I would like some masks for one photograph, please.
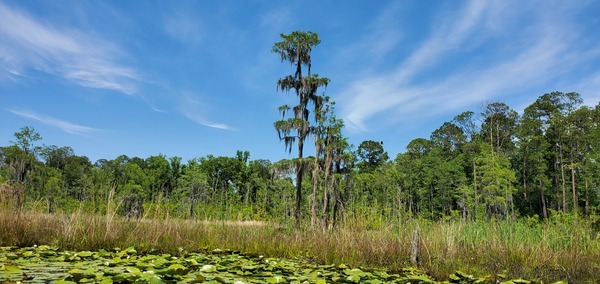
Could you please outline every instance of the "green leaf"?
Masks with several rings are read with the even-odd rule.
[[[197,260],[195,259],[186,259],[187,264],[191,266],[198,266],[199,264]]]
[[[455,281],[460,281],[462,278],[459,276],[455,274],[451,274],[449,277],[451,281],[452,279],[452,283],[455,283]]]
[[[170,262],[163,257],[159,257],[153,260],[152,261],[152,262],[156,268],[162,268],[169,264]]]
[[[26,251],[22,253],[23,257],[30,257],[35,255],[35,253],[31,251]]]
[[[266,282],[269,283],[283,283],[287,280],[284,277],[280,276],[276,275],[278,276],[271,277],[266,279]]]
[[[137,253],[137,252],[133,246],[129,247],[122,251],[129,255],[131,255]]]
[[[259,267],[255,266],[242,266],[242,268],[241,266],[242,270],[247,271],[253,271],[257,269]]]
[[[93,253],[89,251],[82,251],[84,252],[79,252],[77,255],[81,257],[85,257],[83,258],[89,257],[93,255]]]
[[[85,278],[95,278],[96,276],[93,270],[90,269],[86,270],[74,269],[72,269],[66,272],[71,275],[72,280],[78,282]]]
[[[21,273],[22,271],[18,266],[8,265],[3,265],[0,269],[1,271],[5,271],[7,273]]]
[[[104,275],[109,276],[115,276],[122,273],[122,268],[109,268],[104,270]]]
[[[17,254],[13,253],[8,253],[5,255],[7,259],[11,260],[15,260],[19,258],[19,256]]]
[[[361,279],[361,277],[357,275],[351,275],[347,277],[346,276],[346,281],[354,283],[359,283]]]
[[[156,284],[160,284],[165,283],[161,278],[155,275],[149,275],[151,276],[143,277],[143,278],[147,283]]]
[[[353,269],[346,269],[344,270],[344,274],[352,276],[353,275],[358,276],[360,277],[365,275],[366,273],[359,269],[355,268]]]
[[[405,280],[414,281],[420,283],[434,283],[436,282],[432,280],[427,277],[428,276],[422,275],[409,275],[405,277],[407,279]]]
[[[128,272],[132,274],[137,275],[141,274],[141,273],[140,269],[139,269],[135,267],[128,267],[126,268],[127,272]]]
[[[508,281],[500,282],[500,284],[528,284],[532,283],[531,281],[520,279],[513,279]]]
[[[189,269],[186,267],[180,264],[171,264],[164,272],[164,274],[171,275],[183,275],[188,273],[191,269]]]

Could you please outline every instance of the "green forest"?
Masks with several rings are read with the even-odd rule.
[[[548,218],[558,214],[568,214],[596,220],[600,206],[600,104],[594,108],[582,105],[578,93],[553,92],[541,96],[520,115],[502,102],[488,103],[480,114],[467,111],[444,123],[427,138],[416,138],[409,143],[405,152],[390,158],[379,141],[364,141],[353,151],[339,131],[317,135],[316,144],[319,153],[305,158],[275,161],[252,160],[249,151],[239,151],[230,157],[205,156],[186,161],[178,157],[159,155],[144,158],[122,155],[113,160],[101,159],[93,163],[86,156],[77,156],[69,146],[41,146],[43,137],[31,127],[24,127],[14,134],[14,144],[0,148],[0,178],[3,202],[11,201],[10,195],[19,195],[18,206],[43,208],[46,212],[70,212],[81,207],[96,213],[104,213],[107,197],[112,194],[123,203],[121,210],[123,215],[140,217],[159,201],[168,209],[163,213],[182,218],[288,221],[294,219],[296,175],[298,164],[304,169],[300,191],[308,197],[301,199],[300,210],[302,218],[331,227],[348,217],[363,219],[374,225],[380,222],[416,217],[438,220],[446,218],[471,220],[482,219]],[[342,122],[329,120],[324,128],[339,127]]]
[[[157,219],[219,221],[262,221],[283,226],[289,233],[320,231],[328,235],[351,228],[365,232],[383,231],[390,232],[403,224],[470,224],[508,224],[508,228],[541,228],[546,224],[555,224],[559,230],[581,226],[588,247],[576,247],[572,244],[551,246],[548,251],[558,251],[564,247],[572,257],[581,256],[582,261],[600,259],[596,250],[600,228],[600,105],[585,106],[579,93],[558,91],[545,94],[532,94],[536,99],[520,114],[504,102],[487,102],[481,109],[466,110],[440,126],[428,137],[414,138],[402,153],[387,153],[384,142],[369,140],[353,146],[344,134],[344,121],[335,116],[335,104],[325,93],[330,80],[311,71],[311,51],[320,41],[318,35],[310,32],[293,32],[273,45],[273,52],[281,58],[282,64],[292,64],[292,73],[277,80],[278,93],[294,99],[297,104],[280,106],[281,120],[274,122],[273,138],[282,140],[282,150],[295,158],[273,161],[253,158],[248,151],[232,149],[232,156],[203,156],[188,161],[159,154],[148,157],[130,157],[126,153],[116,158],[93,161],[76,153],[67,145],[45,145],[42,136],[31,126],[15,127],[14,140],[0,149],[0,206],[5,209],[44,214],[88,214],[96,216],[108,216],[113,213],[124,220]],[[590,275],[599,267],[591,265],[584,273],[570,268],[550,273],[548,277],[572,277],[576,274]],[[497,267],[487,270],[468,264],[476,272],[524,272],[515,268]],[[322,256],[321,262],[365,258],[365,255],[352,258]],[[388,262],[368,258],[364,264],[390,267]],[[430,263],[420,266],[434,275],[436,267]],[[529,276],[549,267],[529,267]],[[465,264],[455,263],[447,269],[461,268]],[[409,262],[406,254],[398,265]]]

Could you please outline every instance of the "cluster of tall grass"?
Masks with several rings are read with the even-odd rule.
[[[435,222],[419,219],[398,220],[373,228],[369,222],[356,218],[348,219],[335,230],[324,230],[311,228],[295,229],[291,226],[279,223],[239,221],[209,221],[172,218],[162,213],[159,205],[139,219],[126,219],[115,214],[118,204],[108,203],[105,214],[95,214],[80,210],[69,213],[49,213],[34,208],[22,211],[4,208],[0,210],[0,245],[28,246],[46,244],[57,246],[64,249],[91,250],[135,246],[138,251],[157,252],[176,254],[194,251],[205,251],[219,248],[272,257],[301,258],[324,264],[345,264],[353,266],[385,268],[391,271],[397,271],[411,265],[411,242],[415,229],[420,231],[418,266],[436,279],[444,279],[457,270],[479,276],[504,274],[509,277],[541,280],[545,281],[566,280],[575,283],[589,282],[600,283],[600,234],[591,227],[591,221],[559,215],[549,220],[525,219],[510,222],[501,220],[472,221],[450,220]]]

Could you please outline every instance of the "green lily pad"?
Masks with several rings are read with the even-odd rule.
[[[195,279],[195,280],[200,282],[204,282],[206,281],[206,277],[200,274],[196,274]]]
[[[114,276],[123,273],[123,272],[122,268],[109,268],[104,270],[104,275],[109,276]]]
[[[8,265],[2,265],[4,266],[0,267],[0,271],[4,271],[6,273],[21,273],[22,271],[18,266]]]
[[[171,265],[163,271],[164,274],[169,275],[183,275],[188,273],[191,269],[188,268],[180,264],[173,264]]]
[[[137,252],[134,247],[129,247],[124,250],[122,251],[129,255],[131,255],[137,253]]]
[[[93,253],[89,251],[84,251],[77,254],[77,255],[81,257],[85,258],[93,256]]]
[[[285,283],[286,281],[286,279],[284,277],[280,276],[275,276],[273,277],[267,278],[266,281],[268,283]]]
[[[353,268],[344,264],[317,265],[299,260],[291,259],[266,258],[249,254],[243,254],[226,250],[218,250],[209,254],[193,253],[180,250],[179,255],[138,253],[133,247],[124,249],[89,251],[62,251],[49,246],[24,248],[10,247],[0,247],[0,279],[15,281],[33,276],[35,282],[70,283],[176,283],[314,283],[320,284],[329,283],[436,283],[427,274],[415,267],[404,268],[397,274],[388,274],[385,270],[365,268]],[[490,283],[494,281],[492,275],[478,278],[457,270],[444,283]],[[539,283],[520,279],[501,282],[507,284]]]
[[[409,275],[404,278],[409,281],[408,283],[416,282],[417,283],[437,283],[424,275]]]
[[[161,256],[162,257],[157,257],[157,258],[152,260],[151,262],[155,267],[156,268],[163,268],[169,264],[170,264],[170,261]]]
[[[13,253],[8,253],[4,255],[6,256],[5,257],[9,260],[15,260],[19,258],[19,256],[17,254]]]
[[[151,283],[156,284],[165,283],[160,277],[152,273],[144,272],[141,278],[147,283]]]
[[[141,273],[140,269],[139,269],[135,267],[128,267],[127,266],[126,271],[132,274],[137,275],[141,274]]]
[[[512,280],[501,282],[499,283],[501,284],[528,284],[532,283],[531,281],[520,279],[514,279],[516,280]]]
[[[359,283],[361,279],[361,277],[356,275],[351,275],[346,277],[346,281],[353,283]]]
[[[344,274],[351,276],[356,276],[361,277],[365,275],[366,275],[366,273],[360,269],[354,268],[356,269],[346,269],[344,270]]]
[[[67,280],[72,280],[76,282],[80,282],[82,279],[91,278],[95,278],[96,276],[93,270],[90,269],[86,270],[74,269],[72,269],[66,272],[72,276]]]

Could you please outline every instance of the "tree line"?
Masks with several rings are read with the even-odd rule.
[[[335,103],[321,91],[331,81],[312,72],[311,52],[320,42],[317,34],[309,32],[292,32],[273,45],[273,52],[292,65],[293,73],[277,81],[277,88],[284,93],[296,95],[297,104],[280,106],[282,119],[275,122],[274,126],[287,151],[296,150],[297,158],[277,161],[251,160],[249,151],[238,151],[231,157],[210,155],[185,161],[179,157],[153,156],[145,158],[120,156],[113,160],[101,159],[94,163],[84,156],[77,156],[69,146],[40,146],[41,135],[31,127],[23,127],[16,133],[11,145],[0,148],[0,198],[5,206],[33,207],[49,212],[83,209],[103,214],[114,199],[121,214],[135,218],[147,215],[205,219],[252,219],[284,221],[300,226],[303,220],[313,227],[331,228],[346,220],[363,220],[369,227],[404,218],[416,217],[434,220],[453,218],[469,220],[494,218],[511,219],[522,217],[547,218],[554,214],[572,214],[578,216],[596,216],[600,207],[600,103],[594,108],[584,105],[579,93],[552,92],[541,96],[520,115],[503,102],[488,102],[478,113],[467,111],[444,123],[427,138],[413,139],[404,151],[391,159],[380,141],[364,140],[355,150],[343,133],[344,122],[335,116]],[[304,145],[314,143],[315,153],[304,154]]]
[[[354,152],[338,127],[331,127],[335,132],[325,132],[313,138],[321,144],[312,156],[272,162],[268,160],[251,160],[249,151],[239,151],[231,157],[209,155],[184,162],[181,158],[160,155],[143,158],[122,155],[112,160],[101,159],[93,163],[86,156],[77,156],[69,146],[37,146],[42,137],[31,127],[23,127],[16,134],[11,146],[0,147],[0,182],[4,191],[20,187],[23,191],[23,206],[36,206],[46,211],[73,210],[82,206],[94,212],[104,212],[108,198],[111,194],[122,202],[123,213],[137,206],[137,214],[159,202],[163,204],[164,210],[175,216],[212,219],[227,218],[294,220],[296,212],[309,216],[312,223],[330,226],[349,214],[356,217],[392,219],[410,216],[424,217],[434,220],[446,217],[470,219],[483,218],[515,218],[521,216],[538,216],[543,219],[559,212],[588,216],[597,214],[600,207],[600,104],[594,108],[582,106],[579,94],[554,92],[540,97],[519,116],[505,104],[498,102],[488,103],[480,114],[467,111],[444,123],[427,138],[418,138],[411,141],[404,152],[390,160],[380,141],[363,141]],[[297,176],[299,163],[305,172],[300,192],[308,195],[297,208]]]

